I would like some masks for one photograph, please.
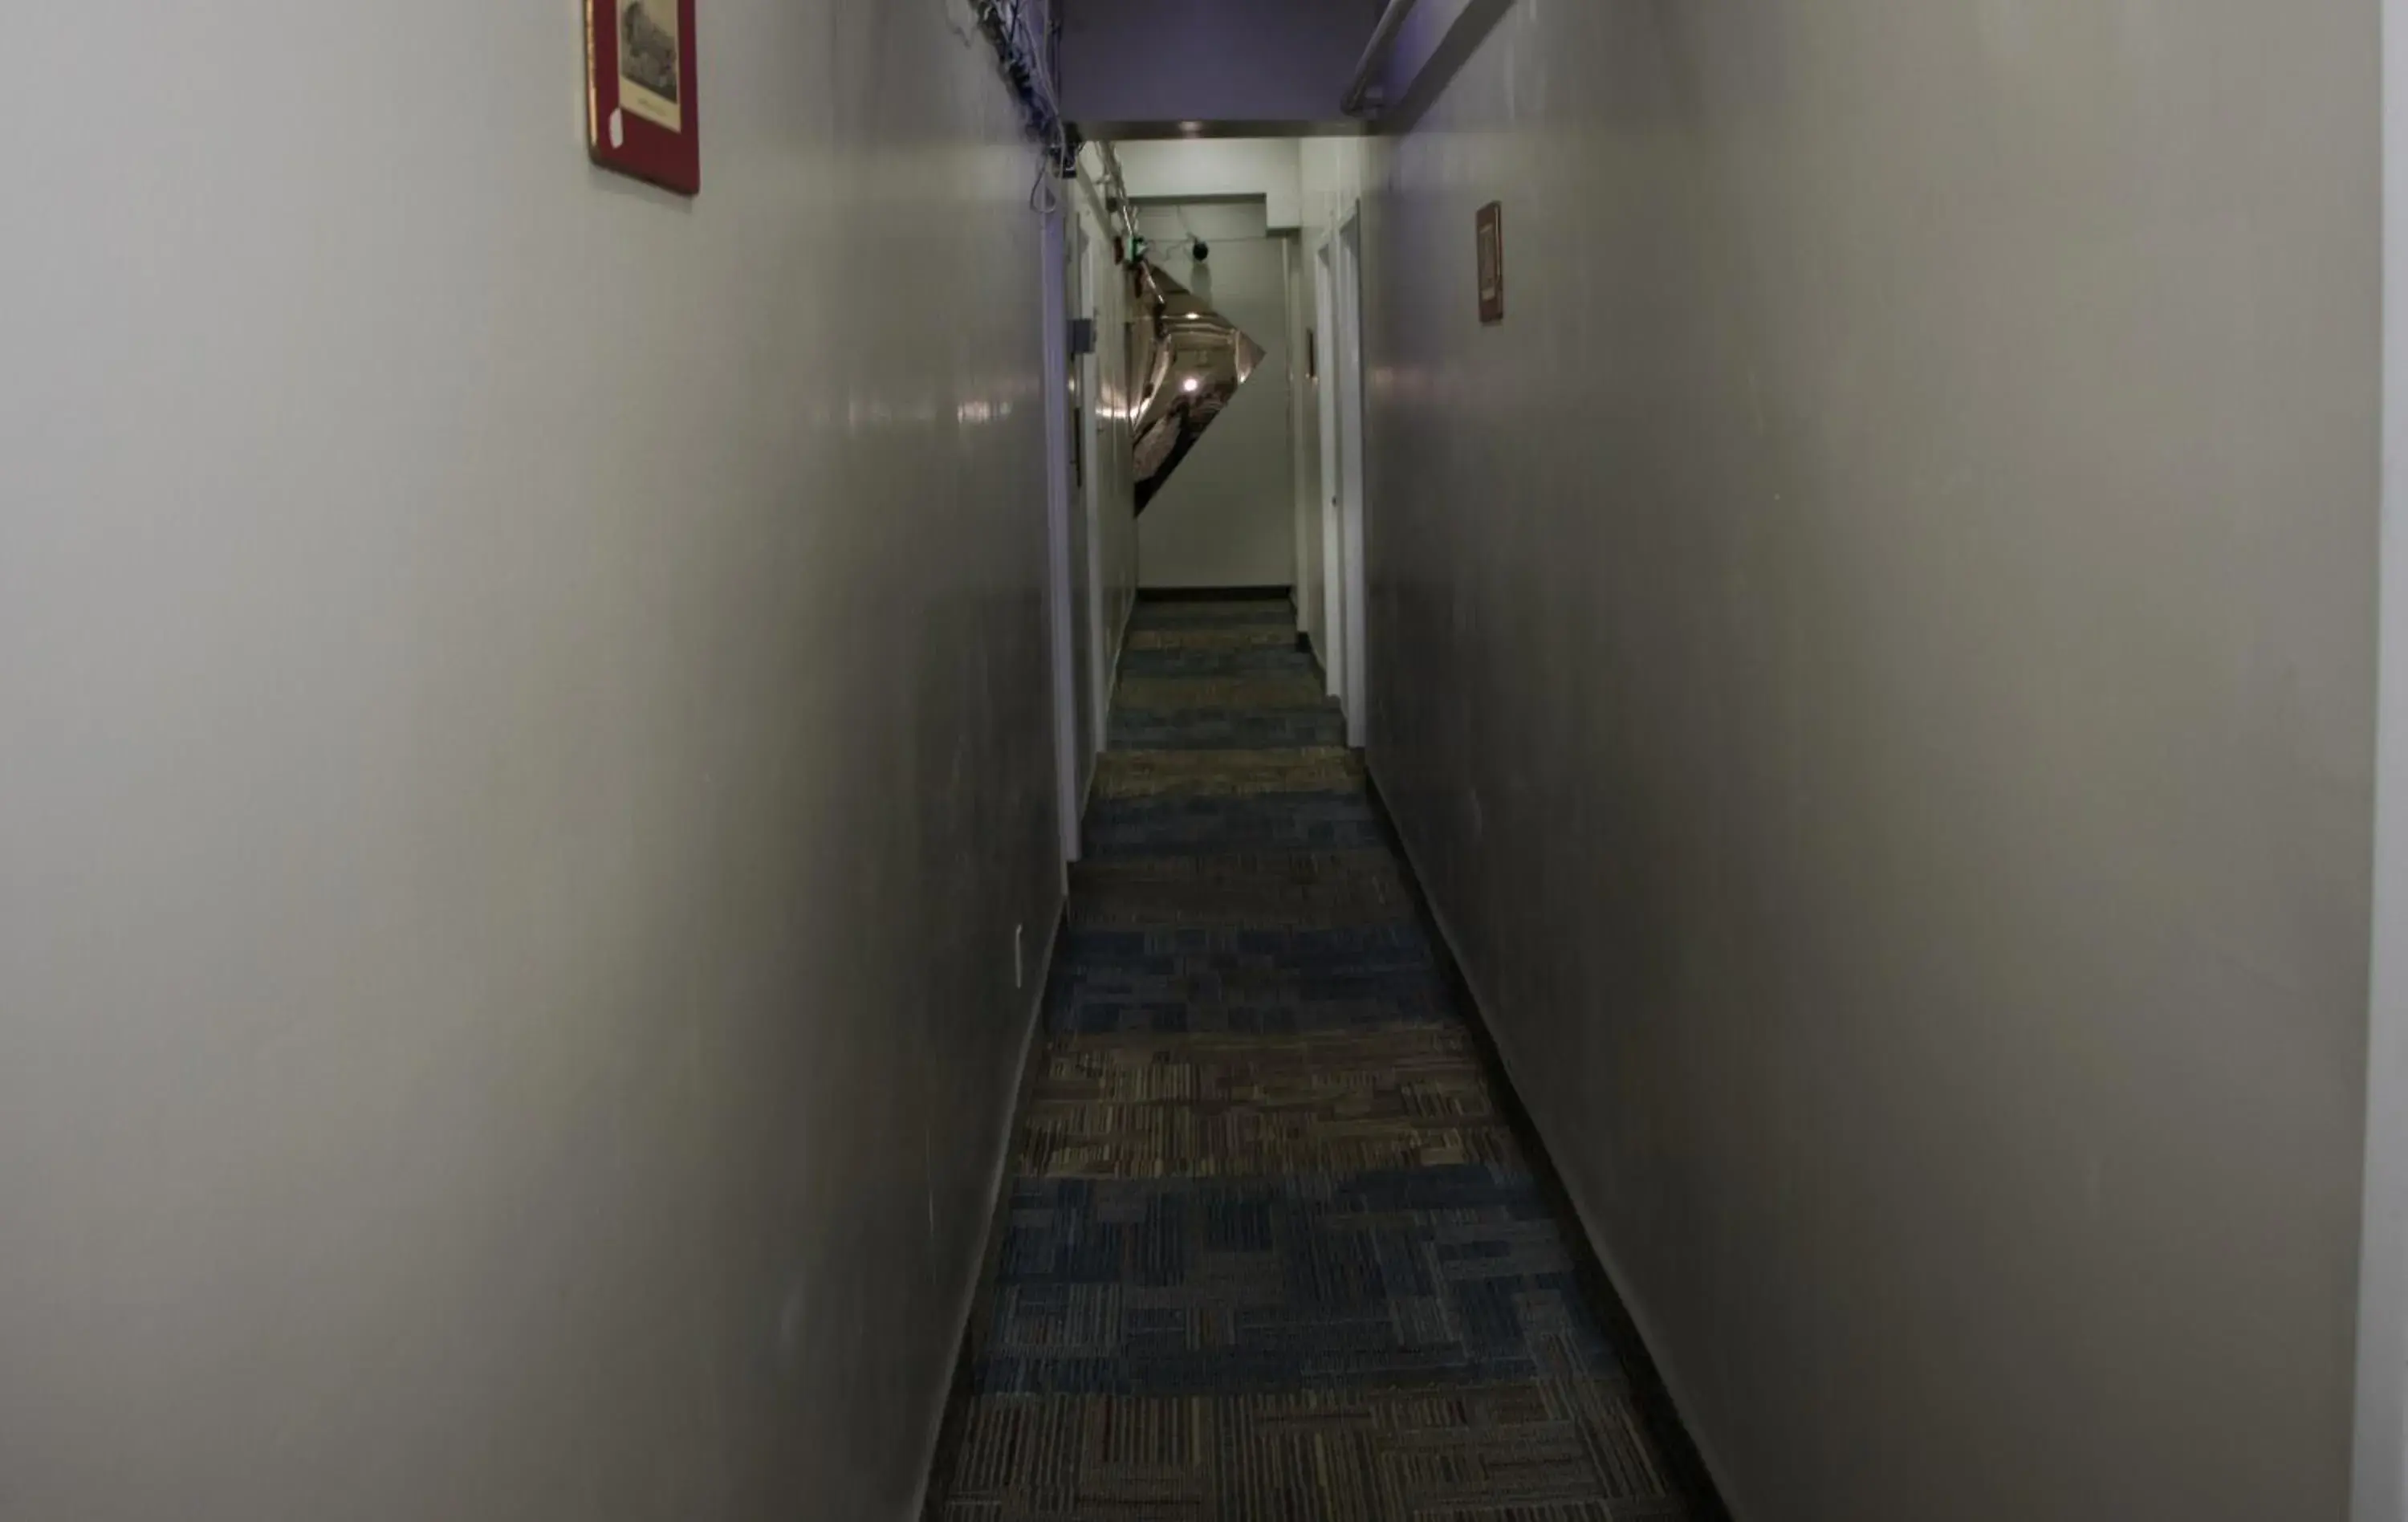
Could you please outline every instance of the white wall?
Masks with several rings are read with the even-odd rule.
[[[0,1515],[26,1518],[905,1518],[918,1489],[973,1274],[1033,991],[1011,984],[1013,926],[1041,953],[1054,912],[1032,170],[989,57],[956,43],[937,7],[846,0],[712,0],[702,7],[704,194],[688,204],[584,164],[580,13],[574,4],[188,7],[90,0],[24,12],[10,26],[11,108],[45,145],[17,159],[0,269]]]
[[[1264,222],[1268,232],[1294,230],[1302,218],[1302,140],[1291,138],[1226,138],[1126,142],[1116,146],[1115,152],[1131,195],[1149,200],[1182,200],[1237,197],[1262,198]]]
[[[1371,408],[1372,762],[1528,1101],[1741,1516],[1768,1522],[2340,1519],[2347,1500],[2367,1021],[2378,528],[2378,41],[2375,6],[1912,7],[1886,0],[1791,0],[1741,7],[1550,5],[1523,0],[1407,136],[1382,141],[1367,206]],[[1509,322],[1477,323],[1473,215],[1505,203]]]
[[[1141,584],[1163,589],[1292,585],[1295,572],[1285,275],[1280,242],[1267,236],[1260,205],[1195,204],[1178,208],[1144,207],[1140,219],[1156,262],[1175,279],[1193,286],[1196,273],[1184,251],[1191,232],[1210,245],[1211,304],[1263,347],[1266,358],[1140,517]]]

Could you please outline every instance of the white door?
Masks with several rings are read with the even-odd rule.
[[[1339,425],[1342,348],[1337,320],[1336,239],[1317,250],[1314,271],[1316,326],[1323,352],[1318,400],[1321,444],[1322,611],[1323,656],[1327,693],[1344,703],[1346,663],[1341,464]]]
[[[1367,584],[1365,564],[1365,504],[1363,384],[1360,277],[1360,214],[1347,222],[1336,240],[1337,360],[1340,470],[1340,506],[1346,633],[1343,643],[1346,674],[1342,697],[1350,746],[1361,749],[1368,741]]]

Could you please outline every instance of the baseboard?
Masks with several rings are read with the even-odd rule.
[[[1141,587],[1136,599],[1140,602],[1197,602],[1271,600],[1292,596],[1293,587],[1286,585],[1194,587],[1168,588]]]
[[[1082,854],[1084,858],[1083,819],[1093,804],[1095,789],[1100,775],[1100,754],[1109,748],[1111,720],[1110,715],[1117,702],[1117,693],[1123,661],[1127,650],[1127,637],[1139,598],[1133,597],[1111,641],[1111,668],[1106,684],[1105,700],[1104,743],[1090,759],[1086,787],[1082,801]]]
[[[1296,610],[1297,629],[1296,649],[1312,660],[1315,672],[1323,678],[1326,683],[1327,674],[1326,665],[1308,627],[1301,596],[1291,591],[1291,603]]]
[[[1294,611],[1297,627],[1296,647],[1297,653],[1305,654],[1313,660],[1316,669],[1320,668],[1319,658],[1313,648],[1310,634],[1306,627],[1304,608],[1297,588],[1289,590],[1289,603]]]
[[[917,1501],[906,1515],[934,1519],[947,1500],[938,1477],[953,1474],[974,1387],[975,1365],[987,1332],[980,1312],[989,1302],[985,1291],[996,1276],[1007,1234],[1014,1142],[1037,1084],[1045,1004],[1059,948],[1068,930],[1068,901],[1066,896],[1040,963],[1021,1048],[1019,1076],[1006,1119],[990,1194],[990,1213],[978,1265],[956,1323],[960,1328],[954,1371],[924,1453],[926,1458]]]
[[[1628,1279],[1604,1236],[1561,1174],[1535,1115],[1523,1103],[1517,1074],[1528,1069],[1515,1060],[1458,955],[1456,939],[1428,894],[1420,865],[1380,785],[1373,753],[1364,753],[1367,788],[1379,825],[1408,867],[1409,891],[1418,913],[1432,935],[1439,971],[1463,1012],[1484,1063],[1504,1081],[1497,1097],[1505,1120],[1525,1145],[1541,1188],[1555,1208],[1579,1225],[1584,1253],[1575,1251],[1575,1272],[1601,1292],[1597,1302],[1620,1309],[1624,1325],[1608,1328],[1631,1380],[1633,1398],[1680,1486],[1705,1500],[1694,1522],[1732,1522],[1724,1479],[1729,1472],[1688,1423],[1685,1413],[1696,1408],[1648,1351],[1657,1343],[1648,1316],[1620,1291]]]

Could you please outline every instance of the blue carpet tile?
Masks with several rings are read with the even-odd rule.
[[[1142,601],[1133,624],[1045,1010],[1046,1031],[1017,1136],[999,1263],[976,1320],[968,1393],[931,1489],[930,1516],[955,1522],[1716,1522],[1720,1510],[1686,1491],[1656,1412],[1621,1357],[1628,1323],[1579,1269],[1578,1240],[1516,1141],[1332,706],[1283,601]]]
[[[1262,749],[1344,744],[1345,729],[1342,717],[1331,710],[1235,713],[1204,708],[1184,708],[1137,713],[1117,711],[1110,722],[1112,745],[1134,749]]]
[[[1240,799],[1214,797],[1099,800],[1090,809],[1086,824],[1087,850],[1092,856],[1227,854],[1268,851],[1343,851],[1374,849],[1383,842],[1380,824],[1367,802],[1359,797],[1314,794],[1288,794]]]

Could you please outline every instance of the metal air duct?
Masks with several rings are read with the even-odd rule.
[[[1140,514],[1265,358],[1263,348],[1173,278],[1150,262],[1140,262],[1132,274],[1136,288],[1131,328],[1133,372],[1139,379],[1139,409],[1134,429],[1137,508]]]

